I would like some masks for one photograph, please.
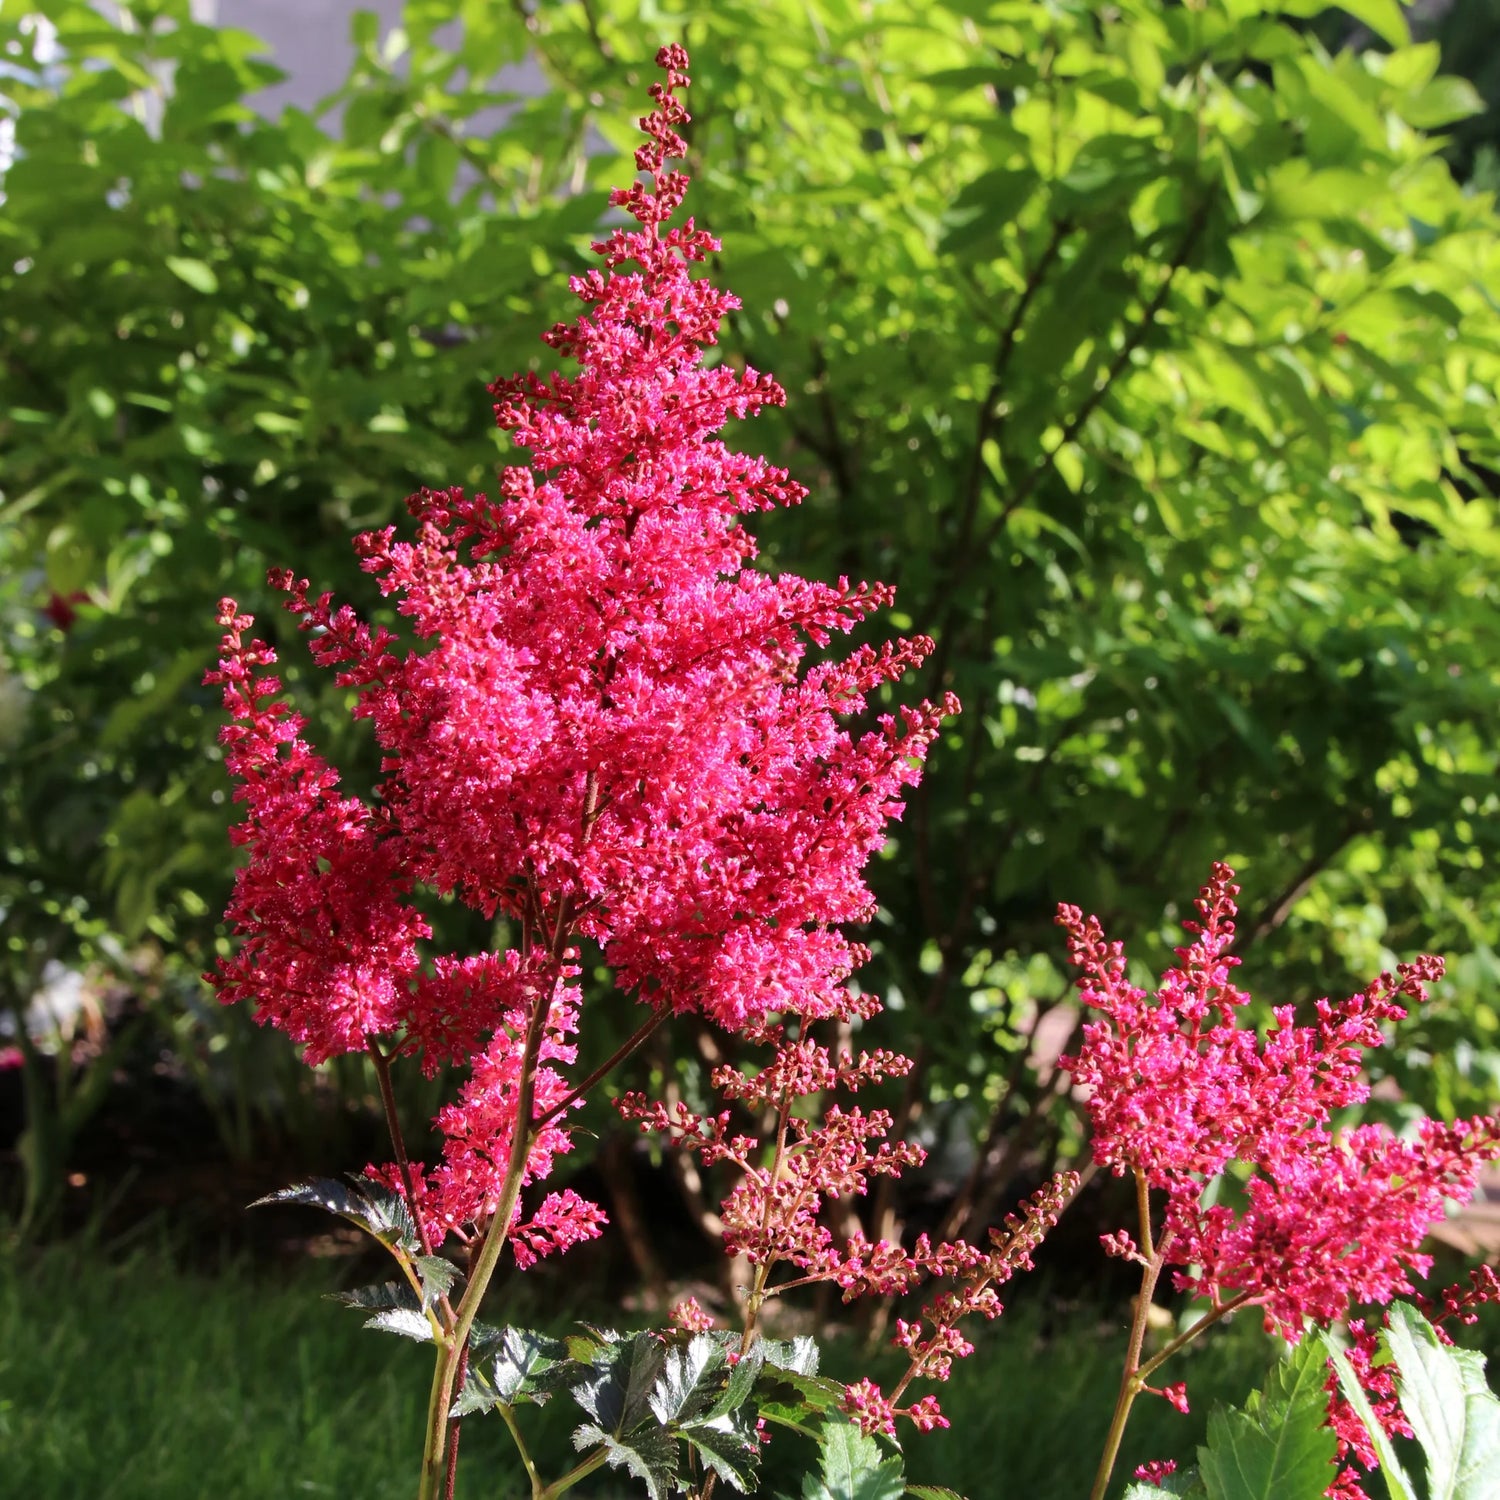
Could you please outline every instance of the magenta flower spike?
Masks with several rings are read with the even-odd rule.
[[[308,635],[313,659],[351,689],[382,750],[382,779],[370,803],[338,791],[338,775],[304,739],[304,721],[280,698],[271,649],[247,636],[252,622],[226,599],[220,682],[232,720],[222,737],[245,815],[234,836],[247,854],[227,915],[239,945],[211,977],[225,1003],[244,1000],[303,1047],[310,1064],[373,1044],[470,1070],[458,1100],[439,1115],[443,1160],[411,1185],[432,1240],[494,1213],[513,1142],[523,1036],[544,1002],[534,1116],[545,1119],[571,1099],[566,1077],[583,1008],[577,973],[585,948],[612,967],[618,986],[659,1012],[695,1012],[735,1032],[785,1011],[813,1020],[848,1010],[848,978],[866,954],[839,929],[873,912],[863,873],[952,700],[881,714],[856,738],[842,724],[931,649],[921,637],[829,658],[820,650],[892,599],[890,588],[761,572],[742,515],[798,502],[805,492],[779,467],[731,449],[716,434],[785,395],[770,376],[712,359],[718,327],[738,301],[693,272],[719,243],[688,220],[669,228],[689,184],[681,170],[686,54],[668,46],[635,161],[644,178],[611,198],[636,221],[594,246],[604,266],[571,280],[583,311],[543,336],[573,371],[497,381],[495,415],[530,461],[503,470],[496,499],[449,490],[413,496],[414,537],[389,528],[357,537],[357,553],[414,638],[367,622],[285,570],[271,576]],[[500,953],[436,954],[411,896],[423,886],[513,922],[517,942]],[[522,1259],[596,1232],[602,1214],[562,1194],[512,1244]],[[560,1116],[547,1122],[528,1155],[527,1181],[543,1179],[568,1138]]]

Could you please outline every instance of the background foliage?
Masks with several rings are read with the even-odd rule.
[[[694,53],[693,212],[726,241],[714,272],[745,301],[723,351],[778,374],[790,404],[732,438],[770,451],[813,488],[805,507],[758,524],[766,554],[804,572],[884,577],[900,587],[898,625],[937,637],[927,691],[949,683],[966,704],[874,876],[882,904],[866,983],[890,999],[883,1031],[922,1063],[902,1106],[946,1153],[943,1212],[955,1229],[1077,1143],[1048,1059],[1072,1024],[1050,916],[1058,899],[1080,903],[1154,964],[1213,856],[1243,870],[1248,987],[1282,1001],[1341,991],[1418,948],[1448,953],[1451,979],[1387,1061],[1408,1101],[1448,1113],[1500,1095],[1496,746],[1500,739],[1500,554],[1495,523],[1500,245],[1483,163],[1482,99],[1439,64],[1465,60],[1456,29],[1486,23],[1480,3],[1451,10],[1442,40],[1413,46],[1392,0],[1359,0],[1342,20],[1308,4],[948,0],[545,3],[412,0],[398,33],[357,20],[354,72],[329,109],[262,120],[245,100],[275,75],[247,35],[192,24],[185,0],[127,6],[121,27],[68,0],[4,0],[0,33],[16,150],[0,203],[0,1007],[19,1015],[56,959],[108,978],[103,1018],[67,1043],[24,1043],[26,1215],[47,1217],[70,1149],[122,1061],[195,1084],[228,1147],[244,1158],[372,1090],[361,1063],[305,1080],[281,1042],[207,1003],[194,976],[211,961],[229,875],[215,696],[198,684],[214,650],[213,601],[233,593],[289,645],[262,586],[266,566],[283,563],[363,603],[349,532],[394,520],[419,484],[486,484],[499,453],[482,381],[532,361],[605,214],[603,186],[622,178],[652,52],[682,37]],[[291,670],[319,742],[359,780],[368,750],[328,683]],[[547,92],[519,99],[491,82],[527,54],[541,60]],[[591,1042],[602,1057],[629,1019],[604,1009]]]

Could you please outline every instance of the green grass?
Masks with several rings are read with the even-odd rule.
[[[112,1265],[97,1253],[64,1246],[21,1260],[0,1258],[0,1466],[6,1493],[34,1500],[288,1500],[321,1494],[351,1500],[410,1500],[431,1365],[424,1348],[362,1330],[357,1315],[320,1296],[334,1276],[326,1262],[285,1281],[233,1269],[216,1276],[175,1271],[169,1255],[140,1252]],[[906,1441],[908,1476],[917,1481],[949,1485],[975,1500],[1086,1495],[1117,1381],[1125,1330],[1090,1318],[1073,1318],[1062,1333],[1043,1339],[1036,1301],[1004,1317],[940,1395],[954,1428]],[[1213,1396],[1241,1399],[1265,1371],[1266,1344],[1243,1325],[1184,1357],[1170,1377],[1188,1379],[1194,1414],[1184,1418],[1153,1397],[1140,1401],[1118,1475],[1147,1457],[1191,1457]],[[463,1500],[508,1500],[523,1493],[502,1423],[485,1417],[465,1424],[459,1493]],[[570,1461],[569,1411],[559,1402],[525,1412],[544,1471],[556,1474]],[[791,1434],[772,1443],[763,1494],[799,1490],[794,1469],[811,1450]],[[639,1494],[606,1473],[578,1487],[580,1498]],[[858,1352],[847,1344],[832,1350],[827,1369],[847,1377],[862,1371]],[[564,1322],[580,1309],[556,1309],[552,1321]]]
[[[12,1259],[0,1266],[0,1461],[6,1492],[34,1500],[199,1500],[265,1500],[324,1495],[350,1500],[410,1500],[431,1362],[420,1345],[363,1331],[357,1315],[321,1297],[307,1274],[281,1285],[233,1271],[214,1277],[173,1272],[168,1258],[139,1254],[114,1267],[73,1249],[47,1251],[24,1269]],[[486,1433],[476,1422],[463,1443],[472,1464],[470,1495],[519,1496],[502,1429]]]

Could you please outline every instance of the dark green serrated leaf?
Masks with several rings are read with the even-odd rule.
[[[877,1440],[862,1433],[850,1422],[835,1422],[825,1425],[820,1438],[821,1472],[819,1476],[807,1475],[804,1479],[802,1500],[898,1500],[905,1488],[903,1466],[899,1456],[883,1456]]]
[[[506,1330],[502,1327],[476,1320],[470,1329],[469,1340],[471,1359],[493,1348],[500,1343]]]
[[[725,1416],[737,1411],[748,1398],[760,1374],[764,1361],[760,1347],[756,1346],[734,1364],[724,1390],[710,1408],[708,1416],[714,1418]]]
[[[945,1487],[926,1485],[909,1485],[905,1489],[904,1493],[916,1500],[965,1500],[958,1492]]]
[[[571,1357],[566,1344],[531,1330],[505,1327],[500,1333],[497,1350],[485,1364],[498,1399],[510,1404],[528,1401],[542,1404],[578,1374],[578,1364]]]
[[[791,1392],[807,1410],[822,1413],[837,1407],[844,1394],[845,1387],[838,1381],[825,1377],[801,1374],[767,1364],[758,1383],[763,1390],[785,1401]]]
[[[387,1283],[327,1294],[332,1299],[351,1307],[364,1310],[407,1309],[420,1313],[422,1309],[421,1303],[408,1283],[395,1281]]]
[[[664,1367],[667,1352],[651,1333],[641,1332],[629,1339],[610,1344],[597,1352],[586,1377],[570,1388],[579,1406],[604,1430],[617,1435],[628,1432],[640,1423],[647,1413],[649,1396]]]
[[[400,1335],[425,1343],[435,1342],[434,1331],[426,1316],[419,1311],[406,1308],[395,1308],[380,1312],[365,1321],[365,1327]]]
[[[490,1411],[501,1399],[493,1384],[481,1368],[471,1364],[466,1374],[464,1384],[449,1411],[450,1419]]]
[[[324,1178],[280,1190],[256,1200],[250,1206],[278,1204],[302,1204],[318,1207],[342,1217],[364,1229],[387,1246],[414,1253],[420,1248],[416,1228],[403,1198],[368,1180],[360,1177],[349,1183]]]
[[[751,1493],[759,1466],[760,1448],[753,1429],[745,1420],[721,1416],[683,1425],[679,1433],[703,1459],[710,1469],[728,1484],[741,1493]]]
[[[584,1334],[596,1348],[629,1340],[633,1335],[613,1329],[603,1327],[581,1320],[578,1326],[584,1330]]]
[[[403,1196],[362,1176],[354,1180],[368,1204],[366,1226],[373,1235],[389,1246],[397,1246],[414,1255],[420,1249],[420,1236],[407,1204]]]
[[[289,1203],[316,1206],[346,1218],[364,1214],[368,1206],[364,1193],[337,1179],[321,1178],[277,1190],[251,1202],[250,1207]]]
[[[819,1349],[813,1338],[802,1336],[789,1341],[775,1340],[761,1340],[755,1347],[761,1351],[765,1364],[803,1376],[815,1376],[819,1366]]]
[[[797,1374],[787,1369],[766,1365],[756,1385],[756,1413],[769,1422],[787,1427],[811,1437],[817,1438],[817,1424],[827,1413],[836,1409],[844,1393],[844,1388],[839,1382],[823,1377]]]
[[[677,1442],[659,1427],[646,1425],[622,1437],[610,1433],[593,1424],[584,1424],[574,1431],[573,1437],[574,1447],[580,1450],[598,1446],[604,1449],[606,1462],[612,1467],[623,1469],[644,1482],[650,1500],[666,1500],[675,1487],[677,1471]]]
[[[423,1287],[422,1306],[423,1311],[430,1309],[462,1279],[457,1267],[441,1256],[416,1256],[413,1263]]]
[[[718,1389],[718,1377],[727,1367],[726,1355],[713,1339],[698,1333],[683,1349],[673,1349],[666,1354],[661,1374],[649,1392],[648,1403],[656,1419],[664,1425],[689,1421],[701,1415],[710,1404]]]
[[[1443,1345],[1429,1321],[1408,1304],[1393,1305],[1385,1339],[1398,1368],[1397,1389],[1401,1407],[1426,1458],[1429,1500],[1500,1500],[1500,1403],[1486,1385],[1484,1359],[1475,1352]]]

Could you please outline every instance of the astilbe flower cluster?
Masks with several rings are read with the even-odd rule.
[[[1292,1007],[1276,1007],[1264,1038],[1240,1021],[1249,996],[1232,983],[1237,886],[1230,868],[1219,863],[1195,903],[1201,920],[1184,924],[1195,937],[1152,995],[1128,982],[1122,945],[1105,941],[1098,922],[1066,904],[1059,912],[1085,1004],[1103,1015],[1085,1026],[1079,1053],[1061,1062],[1088,1089],[1094,1161],[1118,1174],[1136,1173],[1165,1199],[1156,1241],[1179,1286],[1216,1307],[1236,1298],[1262,1308],[1267,1326],[1295,1342],[1307,1320],[1326,1325],[1344,1316],[1352,1304],[1383,1304],[1412,1289],[1407,1273],[1425,1274],[1431,1262],[1419,1247],[1448,1200],[1467,1201],[1484,1164],[1500,1155],[1500,1122],[1487,1116],[1449,1124],[1424,1119],[1410,1140],[1377,1123],[1337,1130],[1333,1112],[1368,1100],[1363,1053],[1383,1044],[1382,1024],[1401,1020],[1443,971],[1442,960],[1424,957],[1381,976],[1364,991],[1342,1002],[1318,1000],[1312,1024],[1297,1025]],[[1205,1186],[1236,1163],[1246,1172],[1243,1209],[1205,1202]],[[1123,1232],[1107,1238],[1106,1249],[1138,1257],[1140,1249]]]
[[[245,815],[233,836],[246,855],[226,917],[240,943],[211,977],[223,1002],[245,1001],[304,1048],[308,1063],[367,1048],[469,1070],[457,1100],[440,1114],[441,1161],[384,1175],[409,1193],[434,1242],[494,1213],[516,1129],[523,1036],[542,1027],[527,1179],[540,1181],[569,1142],[565,1124],[585,950],[603,958],[620,987],[659,1012],[695,1012],[733,1031],[760,1025],[775,1011],[817,1018],[846,1010],[848,977],[866,955],[839,930],[873,911],[862,873],[952,701],[897,709],[855,738],[840,724],[931,649],[921,637],[809,662],[808,656],[891,600],[890,588],[760,572],[740,514],[798,502],[804,490],[766,460],[734,452],[714,435],[727,423],[785,399],[771,377],[712,357],[719,323],[738,301],[692,272],[719,244],[690,220],[668,228],[688,186],[680,170],[686,54],[668,46],[635,163],[646,177],[611,199],[636,221],[594,246],[603,266],[571,280],[583,311],[544,340],[575,372],[521,375],[492,386],[498,423],[530,459],[503,469],[495,499],[453,488],[412,497],[413,534],[386,527],[356,538],[359,560],[405,623],[401,637],[283,570],[269,579],[307,636],[313,660],[350,690],[381,751],[380,781],[369,800],[342,791],[271,672],[276,657],[232,599],[222,603],[223,656],[215,673],[232,720],[221,736]],[[436,953],[416,898],[426,889],[507,923],[514,940],[498,952]],[[600,1211],[567,1192],[552,1195],[512,1239],[521,1260],[599,1231]]]
[[[898,1175],[926,1159],[919,1144],[886,1140],[893,1123],[889,1111],[845,1107],[827,1097],[837,1090],[852,1092],[910,1072],[910,1058],[885,1050],[836,1055],[812,1039],[804,1022],[794,1037],[785,1026],[762,1027],[755,1038],[772,1046],[772,1060],[756,1071],[726,1065],[715,1070],[710,1082],[726,1102],[746,1106],[751,1115],[774,1121],[767,1138],[732,1131],[733,1110],[707,1115],[628,1092],[617,1102],[622,1115],[712,1165],[729,1162],[739,1177],[721,1205],[724,1247],[756,1268],[744,1325],[747,1347],[762,1303],[793,1288],[824,1282],[840,1288],[845,1303],[861,1296],[899,1297],[930,1279],[951,1283],[911,1322],[898,1319],[894,1345],[908,1356],[908,1369],[889,1396],[867,1378],[847,1386],[842,1407],[865,1432],[895,1433],[897,1417],[907,1417],[920,1431],[949,1425],[931,1392],[903,1407],[899,1402],[914,1379],[947,1380],[953,1360],[973,1351],[958,1325],[973,1314],[994,1320],[1004,1310],[995,1289],[1032,1264],[1031,1256],[1078,1187],[1078,1175],[1063,1172],[992,1233],[990,1249],[960,1241],[936,1243],[922,1234],[909,1249],[890,1241],[872,1242],[858,1231],[838,1241],[823,1219],[829,1205],[865,1195],[871,1178]],[[868,1018],[877,1005],[871,996],[850,996],[846,1016]],[[772,1280],[778,1266],[791,1274]]]
[[[1448,1124],[1424,1118],[1408,1139],[1377,1123],[1340,1128],[1335,1113],[1368,1100],[1364,1053],[1385,1043],[1383,1028],[1402,1019],[1444,970],[1440,959],[1424,957],[1382,975],[1360,993],[1340,1002],[1319,1000],[1310,1023],[1298,1025],[1292,1007],[1275,1007],[1264,1037],[1243,1020],[1249,996],[1232,983],[1237,887],[1230,868],[1218,863],[1196,901],[1198,920],[1184,924],[1193,937],[1152,994],[1128,982],[1123,946],[1105,939],[1098,921],[1065,904],[1058,909],[1084,1003],[1101,1015],[1084,1026],[1080,1050],[1060,1063],[1087,1089],[1095,1163],[1136,1179],[1149,1244],[1122,1230],[1102,1237],[1107,1253],[1172,1270],[1177,1288],[1205,1300],[1215,1316],[1237,1306],[1259,1306],[1268,1329],[1296,1343],[1308,1325],[1330,1326],[1361,1305],[1383,1306],[1412,1290],[1410,1275],[1425,1275],[1432,1262],[1420,1245],[1448,1201],[1468,1201],[1484,1165],[1500,1156],[1500,1120],[1485,1116]],[[1369,1382],[1378,1410],[1400,1430],[1391,1377],[1371,1364],[1374,1336],[1356,1321],[1353,1362]],[[1348,1452],[1373,1459],[1353,1420],[1334,1403],[1332,1421]],[[1208,1185],[1227,1172],[1239,1176],[1242,1207],[1211,1201]],[[1338,1494],[1359,1493],[1346,1470]]]

